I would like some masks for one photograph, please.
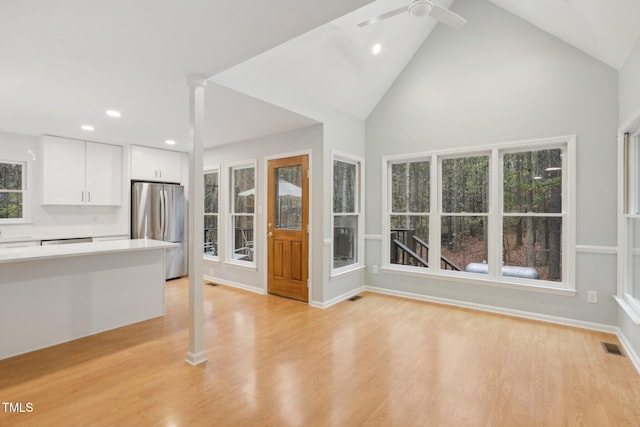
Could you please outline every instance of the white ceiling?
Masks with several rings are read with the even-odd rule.
[[[356,24],[385,12],[408,4],[411,0],[378,0],[332,22],[294,39],[220,74],[225,82],[229,74],[240,71],[244,77],[252,74],[294,92],[302,94],[362,119],[366,119],[419,47],[437,24],[431,17],[415,18],[404,14],[361,28]],[[488,0],[493,3],[613,67],[620,70],[640,35],[640,0]],[[377,42],[383,44],[382,52],[375,57],[371,52],[370,47]],[[451,0],[435,0],[442,6],[456,10],[456,4]],[[440,25],[439,31],[463,31]]]
[[[31,135],[48,134],[125,144],[163,145],[165,138],[178,141],[177,149],[185,150],[188,136],[188,76],[194,74],[211,75],[243,61],[365,4],[371,0],[325,0],[321,1],[275,0],[250,2],[221,0],[1,0],[0,8],[0,131]],[[103,112],[109,108],[120,110],[123,115],[119,120],[109,118]],[[79,129],[84,122],[93,125],[96,130],[90,134]],[[256,103],[249,102],[249,108],[256,108]]]
[[[358,28],[356,23],[405,4],[410,0],[325,0],[321,1],[275,0],[253,2],[185,0],[1,0],[0,5],[0,131],[30,135],[49,134],[107,142],[164,146],[164,139],[177,139],[176,149],[185,151],[188,134],[188,75],[197,74],[212,76],[237,64],[252,68],[262,78],[363,119],[367,117],[436,24],[431,18],[415,19],[404,14],[368,27]],[[619,70],[640,35],[640,0],[490,0],[490,1]],[[216,85],[207,86],[207,146],[213,146],[307,126],[315,121]],[[103,113],[108,107],[122,111],[124,117],[112,120]],[[372,56],[369,49],[375,41],[384,45],[381,55]],[[86,133],[78,128],[83,123],[93,124],[96,132]],[[447,8],[453,0],[436,0]],[[443,26],[441,31],[455,31]]]

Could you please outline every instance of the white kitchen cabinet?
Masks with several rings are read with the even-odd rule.
[[[42,195],[41,199],[43,205],[83,205],[116,206],[122,204],[122,147],[108,144],[103,144],[56,137],[44,136],[41,142],[42,174]]]
[[[181,182],[181,153],[172,151],[132,145],[131,148],[131,179],[138,180],[179,183]]]

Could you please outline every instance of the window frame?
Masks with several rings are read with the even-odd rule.
[[[215,261],[219,262],[221,258],[220,253],[224,248],[220,239],[221,235],[220,230],[221,201],[222,185],[220,169],[219,165],[206,168],[203,173],[203,177],[209,174],[216,173],[218,174],[218,199],[217,204],[218,208],[218,212],[214,213],[209,213],[204,210],[203,217],[216,215],[217,219],[218,228],[216,233],[217,247],[217,251],[216,255],[208,255],[205,251],[203,254],[203,259],[210,261]]]
[[[331,155],[331,194],[330,203],[331,221],[330,225],[331,235],[331,243],[330,247],[331,261],[331,269],[330,278],[335,278],[354,271],[364,269],[364,248],[365,244],[364,233],[364,196],[365,192],[364,185],[365,181],[364,176],[364,159],[358,156],[341,152],[336,150],[332,150]],[[354,202],[355,212],[351,213],[335,213],[333,204],[334,196],[334,175],[333,173],[335,160],[356,166],[356,179],[355,198]],[[354,255],[356,259],[354,263],[342,267],[334,268],[334,248],[335,244],[333,231],[334,229],[336,216],[355,216],[356,220],[357,238],[355,242],[356,247]]]
[[[520,141],[446,150],[388,156],[382,157],[382,170],[387,172],[382,177],[384,199],[382,201],[384,215],[383,222],[382,269],[386,272],[413,275],[420,277],[432,277],[449,281],[527,290],[560,295],[575,295],[575,198],[576,194],[575,165],[576,138],[574,134],[549,138]],[[540,150],[547,148],[563,148],[562,167],[562,209],[563,221],[561,254],[562,258],[562,282],[557,282],[535,279],[528,279],[505,276],[501,275],[503,224],[503,169],[502,160],[505,153]],[[489,154],[488,201],[488,213],[464,215],[481,216],[487,215],[489,231],[488,236],[488,261],[489,265],[487,274],[445,270],[440,267],[441,246],[442,196],[442,160],[447,158],[468,157]],[[406,161],[415,161],[428,158],[436,168],[431,167],[431,212],[429,220],[429,268],[406,266],[390,263],[390,230],[391,164]]]
[[[437,197],[434,197],[433,189],[434,175],[437,174],[437,167],[434,167],[435,156],[427,154],[421,155],[419,154],[415,156],[392,156],[386,157],[387,163],[383,156],[383,168],[386,172],[386,178],[383,176],[383,192],[384,196],[382,213],[384,211],[383,226],[386,231],[383,235],[383,240],[384,260],[381,267],[393,269],[400,267],[400,270],[419,273],[430,270],[430,267],[408,266],[404,266],[400,264],[393,264],[389,261],[391,256],[390,249],[391,244],[390,231],[390,218],[392,215],[399,216],[421,216],[426,217],[429,225],[429,246],[434,249],[434,234],[433,230],[434,222],[434,215],[437,210]],[[397,212],[393,211],[392,202],[393,193],[392,176],[392,168],[394,164],[411,163],[416,163],[423,161],[429,162],[430,186],[429,212]],[[430,248],[428,263],[433,266],[432,259],[434,259],[434,251]],[[439,246],[437,249],[439,258]],[[440,229],[438,225],[438,236]]]
[[[27,175],[29,171],[27,160],[12,160],[0,159],[0,164],[21,165],[22,171],[22,177],[21,190],[6,190],[0,189],[0,193],[22,193],[22,216],[19,218],[0,218],[0,224],[21,224],[30,222],[30,201]]]
[[[618,289],[615,298],[618,303],[635,324],[640,325],[640,299],[633,294],[638,291],[633,287],[640,285],[634,282],[633,258],[635,254],[633,232],[635,223],[640,223],[640,162],[640,110],[620,128],[618,135],[618,273]]]
[[[258,178],[257,161],[255,159],[246,161],[236,162],[228,165],[227,170],[228,184],[227,188],[228,194],[227,227],[228,229],[225,250],[227,253],[225,259],[225,263],[255,269],[257,268],[257,252],[256,213],[256,207],[259,206],[258,199]],[[235,213],[234,192],[235,180],[234,171],[242,169],[253,169],[254,173],[254,187],[255,191],[254,200],[254,211],[251,213]],[[237,216],[248,216],[252,217],[253,243],[253,252],[251,261],[244,260],[233,258],[234,250],[235,235],[234,218]]]

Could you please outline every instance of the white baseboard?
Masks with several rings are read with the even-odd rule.
[[[223,285],[240,289],[245,290],[264,295],[266,294],[266,291],[263,289],[236,282],[223,279],[212,276],[207,275],[203,275],[203,279],[213,282],[217,284]]]
[[[325,309],[336,304],[354,296],[364,291],[366,287],[362,286],[360,287],[342,294],[329,300],[325,302],[311,301],[309,305],[315,308]]]
[[[430,296],[369,286],[365,286],[365,290],[377,293],[401,297],[452,306],[467,308],[481,311],[540,321],[602,332],[617,334],[619,330],[616,325],[609,325],[572,319],[524,311],[468,302],[451,299]]]
[[[203,351],[198,353],[193,354],[195,353],[188,352],[185,362],[193,366],[196,366],[207,361],[206,353]]]
[[[633,348],[631,344],[619,329],[616,334],[622,345],[627,356],[631,361],[640,375],[640,358]]]

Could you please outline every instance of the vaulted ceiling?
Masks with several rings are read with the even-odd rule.
[[[111,0],[105,3],[92,0],[3,0],[0,6],[0,131],[34,135],[46,133],[98,141],[162,146],[165,138],[178,141],[175,149],[185,150],[188,134],[188,76],[195,73],[210,76],[233,72],[233,66],[259,74],[261,78],[358,117],[365,119],[437,23],[430,18],[415,19],[404,14],[362,29],[356,25],[360,21],[408,4],[408,0],[327,0],[320,2],[302,2],[298,0],[274,0],[255,2],[180,0]],[[492,0],[489,1],[615,68],[620,69],[640,36],[640,28],[635,21],[640,14],[640,0]],[[207,132],[209,145],[217,145],[310,125],[312,120],[214,84],[207,88],[208,125]],[[121,119],[108,118],[103,112],[110,108],[122,111]],[[456,11],[457,4],[451,0],[436,0],[438,4]],[[382,44],[381,55],[371,55],[370,47],[375,41]],[[79,128],[85,123],[94,125],[95,131],[87,134]],[[443,26],[441,31],[457,31]]]

